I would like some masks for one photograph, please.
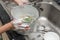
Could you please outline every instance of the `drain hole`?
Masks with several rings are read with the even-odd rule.
[[[41,37],[41,35],[36,36],[39,37]]]
[[[42,11],[44,11],[44,9],[42,8],[39,9]]]
[[[43,0],[40,0],[41,3]]]

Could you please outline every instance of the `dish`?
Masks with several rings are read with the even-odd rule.
[[[57,33],[53,32],[48,32],[44,34],[44,40],[60,40],[59,35]]]

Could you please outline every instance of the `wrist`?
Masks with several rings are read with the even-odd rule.
[[[12,26],[10,26],[13,30],[14,28],[14,26],[11,20],[10,25]]]

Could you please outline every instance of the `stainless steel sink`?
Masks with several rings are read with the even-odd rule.
[[[42,11],[41,11],[40,15],[41,17],[45,17],[49,20],[47,21],[50,21],[50,24],[55,25],[53,26],[57,33],[60,35],[60,6],[58,5],[54,2],[43,2],[42,4],[41,2],[41,8],[44,10]]]
[[[56,32],[57,34],[59,34],[60,37],[60,29],[58,28],[58,26],[55,25],[51,21],[48,20],[48,18],[45,17],[40,17],[39,20],[40,21],[40,25],[46,26],[45,27],[49,27],[51,29],[50,31]],[[48,28],[47,29],[48,29]],[[49,30],[48,31],[49,31]]]
[[[29,37],[28,40],[38,40],[36,39],[40,40],[44,40],[43,39],[45,40],[44,37],[43,37],[45,33],[49,32],[53,32],[57,34],[59,37],[60,38],[60,33],[58,28],[56,27],[58,26],[56,26],[52,23],[45,17],[41,17],[38,19],[39,20],[35,22],[35,25],[32,33],[31,33],[27,36]],[[42,27],[44,28],[41,28]],[[48,28],[47,29],[47,27],[48,27]],[[59,39],[59,40],[60,40],[60,39]]]
[[[41,12],[40,16],[44,16],[48,18],[52,23],[58,26],[59,26],[60,26],[60,20],[59,22],[60,18],[60,6],[55,4],[55,2],[50,2],[50,3],[49,5],[49,1],[48,3],[43,3],[41,4],[41,8],[44,10],[42,11]],[[60,27],[59,27],[59,28],[60,28]]]

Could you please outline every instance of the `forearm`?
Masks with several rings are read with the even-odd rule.
[[[4,25],[5,26],[0,27],[0,34],[6,31],[11,29],[12,27],[13,29],[13,26],[11,22]]]

